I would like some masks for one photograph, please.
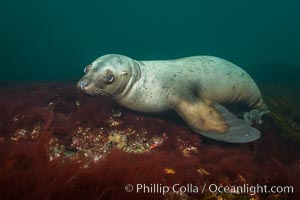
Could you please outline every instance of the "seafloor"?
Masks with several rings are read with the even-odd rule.
[[[288,84],[284,81],[259,84],[266,101],[272,111],[271,115],[265,118],[265,124],[256,127],[262,131],[262,138],[254,143],[246,144],[226,144],[204,138],[191,131],[182,120],[172,114],[162,117],[145,115],[133,112],[119,106],[105,97],[89,97],[78,92],[75,87],[76,82],[67,82],[1,83],[0,88],[0,194],[1,200],[12,199],[170,199],[253,199],[300,199],[299,193],[300,185],[300,102],[299,87],[296,83]],[[144,194],[134,192],[128,193],[124,190],[125,184],[158,184],[169,186],[176,184],[185,185],[192,184],[198,186],[211,184],[224,185],[243,185],[294,186],[294,193],[261,193],[253,195],[240,193],[211,193],[207,190],[197,193],[180,193],[170,192],[164,195],[154,193]]]

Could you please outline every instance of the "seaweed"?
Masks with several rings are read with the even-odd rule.
[[[299,179],[300,171],[300,149],[297,137],[287,137],[284,133],[291,129],[286,128],[291,122],[284,117],[278,118],[278,114],[274,114],[270,119],[266,119],[264,125],[258,127],[262,133],[262,138],[254,143],[241,145],[222,143],[203,138],[189,129],[182,120],[175,116],[151,116],[133,112],[119,106],[107,98],[103,97],[88,97],[77,92],[73,82],[62,83],[29,83],[17,86],[7,85],[0,86],[0,189],[1,199],[201,199],[296,199],[300,197],[296,190],[300,187]],[[282,193],[275,194],[213,193],[207,191],[195,193],[178,193],[170,192],[164,195],[157,193],[146,194],[133,192],[127,193],[123,188],[128,184],[159,184],[170,186],[176,183],[185,186],[189,184],[200,187],[211,184],[224,185],[260,184],[269,186],[278,185],[292,185],[294,189],[294,194]],[[280,113],[280,116],[293,115],[293,122],[300,118],[295,110],[299,105],[290,98],[293,103],[288,105],[270,96],[267,100],[273,113]],[[272,88],[265,86],[264,91],[268,92]],[[295,135],[300,133],[296,131],[291,132]],[[289,110],[289,106],[294,107]]]

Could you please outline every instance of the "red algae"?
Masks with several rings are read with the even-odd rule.
[[[186,126],[184,122],[174,115],[158,116],[144,115],[130,111],[117,105],[106,97],[88,97],[76,91],[75,83],[33,83],[14,86],[7,85],[0,87],[0,189],[1,199],[157,199],[295,199],[300,198],[299,193],[300,184],[297,178],[300,174],[300,150],[298,142],[282,136],[283,129],[276,121],[268,120],[260,128],[263,138],[251,144],[226,144],[204,138],[193,132]],[[206,188],[202,191],[203,186],[214,185],[222,186],[245,185],[254,186],[258,185],[277,186],[294,186],[294,193],[258,193],[254,195],[239,193],[212,193]],[[172,188],[176,184],[192,190],[192,186],[198,186],[200,191],[175,192],[171,191],[163,195],[161,191],[154,191],[155,185],[159,190],[165,187]],[[125,187],[129,184],[134,186],[141,184],[148,187],[149,191],[138,191],[126,192]]]

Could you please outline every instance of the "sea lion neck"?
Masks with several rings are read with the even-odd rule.
[[[124,74],[121,78],[122,80],[119,89],[111,96],[116,100],[117,100],[126,96],[130,91],[133,86],[141,77],[141,71],[140,66],[144,64],[140,61],[132,60],[130,64],[130,73]],[[127,81],[127,85],[126,83]]]

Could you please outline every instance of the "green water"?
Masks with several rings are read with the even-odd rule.
[[[88,0],[84,1],[74,0],[2,0],[0,8],[0,21],[1,25],[0,38],[1,45],[0,52],[1,67],[0,80],[30,80],[77,79],[81,77],[83,68],[98,56],[110,53],[117,53],[126,55],[136,59],[168,59],[187,56],[208,54],[228,59],[245,69],[267,63],[283,63],[287,65],[300,66],[300,3],[296,0],[184,0],[144,0]]]

